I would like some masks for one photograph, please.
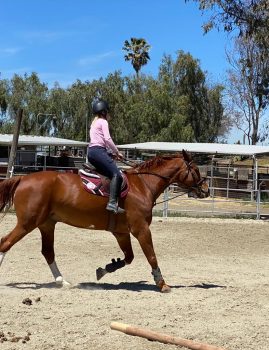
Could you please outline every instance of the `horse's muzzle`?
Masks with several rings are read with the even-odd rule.
[[[188,197],[197,198],[204,199],[202,198],[207,198],[209,195],[210,194],[209,187],[206,181],[204,180],[199,184],[195,186],[194,185],[188,193]]]

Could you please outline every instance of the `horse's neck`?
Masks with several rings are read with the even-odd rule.
[[[177,158],[173,158],[175,159],[168,160],[163,164],[158,167],[158,165],[153,171],[153,172],[159,174],[161,178],[162,177],[169,179],[163,187],[163,190],[173,182],[173,180],[178,173],[179,172],[179,168],[181,168],[181,164],[179,167],[179,159]]]
[[[144,181],[151,192],[153,197],[154,202],[173,181],[174,176],[178,173],[179,169],[178,164],[167,161],[163,164],[159,166],[156,166],[151,169],[149,168],[145,170],[143,170],[143,172],[151,174],[149,177],[144,179]]]

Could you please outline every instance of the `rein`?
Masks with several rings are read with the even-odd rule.
[[[158,202],[154,202],[154,206],[158,204],[164,203],[174,199],[175,198],[182,196],[187,193],[189,192],[187,191],[186,191],[182,193],[174,196],[165,200]]]
[[[136,171],[133,173],[128,173],[134,175],[138,175],[143,174],[156,176],[163,179],[164,180],[170,180],[170,177],[161,175],[156,173],[150,172],[140,172]],[[125,158],[124,158],[120,160],[123,164],[130,166],[130,163],[132,163],[131,167],[132,166],[138,165],[134,162],[130,161]],[[136,170],[135,168],[134,170]]]
[[[170,180],[170,177],[161,175],[156,173],[150,172],[136,172],[132,173],[128,173],[134,175],[139,175],[143,174],[155,176],[160,178],[164,180]]]

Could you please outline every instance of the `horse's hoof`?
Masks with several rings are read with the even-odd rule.
[[[164,293],[170,293],[171,291],[171,287],[165,284],[164,284],[161,289],[161,292]]]
[[[96,270],[96,276],[97,280],[100,280],[107,272],[106,270],[100,267]]]
[[[69,288],[71,287],[71,283],[67,282],[69,281],[64,280],[62,276],[58,276],[55,281],[56,282],[56,286],[59,287],[65,287]]]
[[[68,288],[72,288],[72,284],[70,282],[63,280],[62,287]]]

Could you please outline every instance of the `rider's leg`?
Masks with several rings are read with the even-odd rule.
[[[110,185],[110,194],[108,203],[106,207],[106,209],[115,213],[123,213],[125,212],[124,209],[120,208],[118,205],[118,200],[120,195],[121,185],[123,180],[121,175],[120,174],[116,174],[112,177]]]
[[[98,172],[107,177],[111,180],[110,187],[110,195],[108,203],[106,209],[115,213],[123,213],[125,209],[118,207],[118,200],[120,195],[121,185],[123,180],[120,171],[117,167],[115,162],[107,153],[106,149],[96,146],[98,147],[93,147],[89,148],[88,153],[88,159],[96,168]]]

